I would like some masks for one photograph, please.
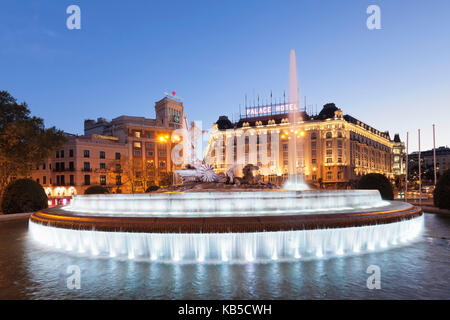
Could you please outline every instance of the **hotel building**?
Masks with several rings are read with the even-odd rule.
[[[325,105],[317,116],[310,116],[304,112],[293,110],[293,105],[281,105],[251,108],[246,108],[246,113],[237,123],[231,123],[227,117],[221,116],[215,124],[207,146],[205,160],[218,170],[224,172],[235,163],[240,168],[250,163],[258,166],[261,178],[266,182],[281,183],[288,177],[290,167],[303,174],[307,182],[311,183],[323,188],[345,188],[353,186],[362,175],[369,173],[382,173],[392,180],[394,176],[394,150],[395,142],[391,140],[388,132],[382,132],[348,115],[344,115],[333,103]],[[289,112],[297,112],[297,122],[291,123],[289,119]],[[295,161],[293,167],[291,161]]]
[[[172,162],[171,155],[172,149],[182,138],[173,131],[184,126],[185,118],[183,103],[174,96],[168,96],[155,103],[156,119],[131,116],[121,116],[108,121],[102,117],[95,120],[84,120],[84,135],[80,136],[67,134],[67,142],[50,159],[35,168],[32,173],[32,178],[43,186],[48,196],[56,199],[84,193],[85,189],[93,185],[102,185],[115,193],[145,192],[149,186],[170,184],[172,177],[172,172],[181,166]]]

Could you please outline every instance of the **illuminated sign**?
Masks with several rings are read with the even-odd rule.
[[[109,140],[114,141],[119,141],[120,139],[118,137],[108,136],[96,134],[91,134],[92,138],[97,139]]]
[[[256,117],[269,115],[276,114],[283,114],[297,111],[299,110],[297,105],[295,104],[276,104],[274,105],[263,106],[253,107],[247,107],[246,110],[245,116],[248,117]]]

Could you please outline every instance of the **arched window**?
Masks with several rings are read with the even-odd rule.
[[[326,137],[327,139],[332,138],[332,133],[331,132],[327,132],[326,135]]]

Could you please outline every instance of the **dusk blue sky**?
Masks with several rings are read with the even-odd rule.
[[[301,98],[307,96],[307,103],[320,109],[323,104],[333,102],[345,112],[382,131],[389,130],[391,134],[400,133],[403,140],[410,131],[410,150],[417,150],[417,129],[422,128],[422,149],[432,148],[432,123],[437,125],[437,145],[450,145],[450,0],[418,1],[381,0],[303,1],[249,1],[113,1],[90,0],[82,1],[49,0],[33,1],[2,0],[0,4],[0,90],[7,90],[20,101],[27,101],[34,115],[44,118],[47,126],[55,126],[68,132],[82,134],[84,119],[103,117],[110,119],[124,114],[154,118],[154,102],[162,98],[164,92],[176,91],[183,100],[189,120],[202,120],[204,128],[210,128],[220,115],[236,116],[246,93],[250,102],[258,95],[269,102],[271,90],[274,97],[282,98],[284,90],[288,91],[289,51],[295,48]],[[81,7],[81,30],[67,30],[66,25],[66,7],[75,3]],[[381,7],[381,30],[368,30],[366,26],[366,9],[371,3]]]

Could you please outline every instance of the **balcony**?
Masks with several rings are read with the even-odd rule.
[[[92,168],[84,168],[80,170],[83,172],[92,172]]]
[[[75,168],[55,168],[51,171],[56,172],[74,172],[75,170]]]

